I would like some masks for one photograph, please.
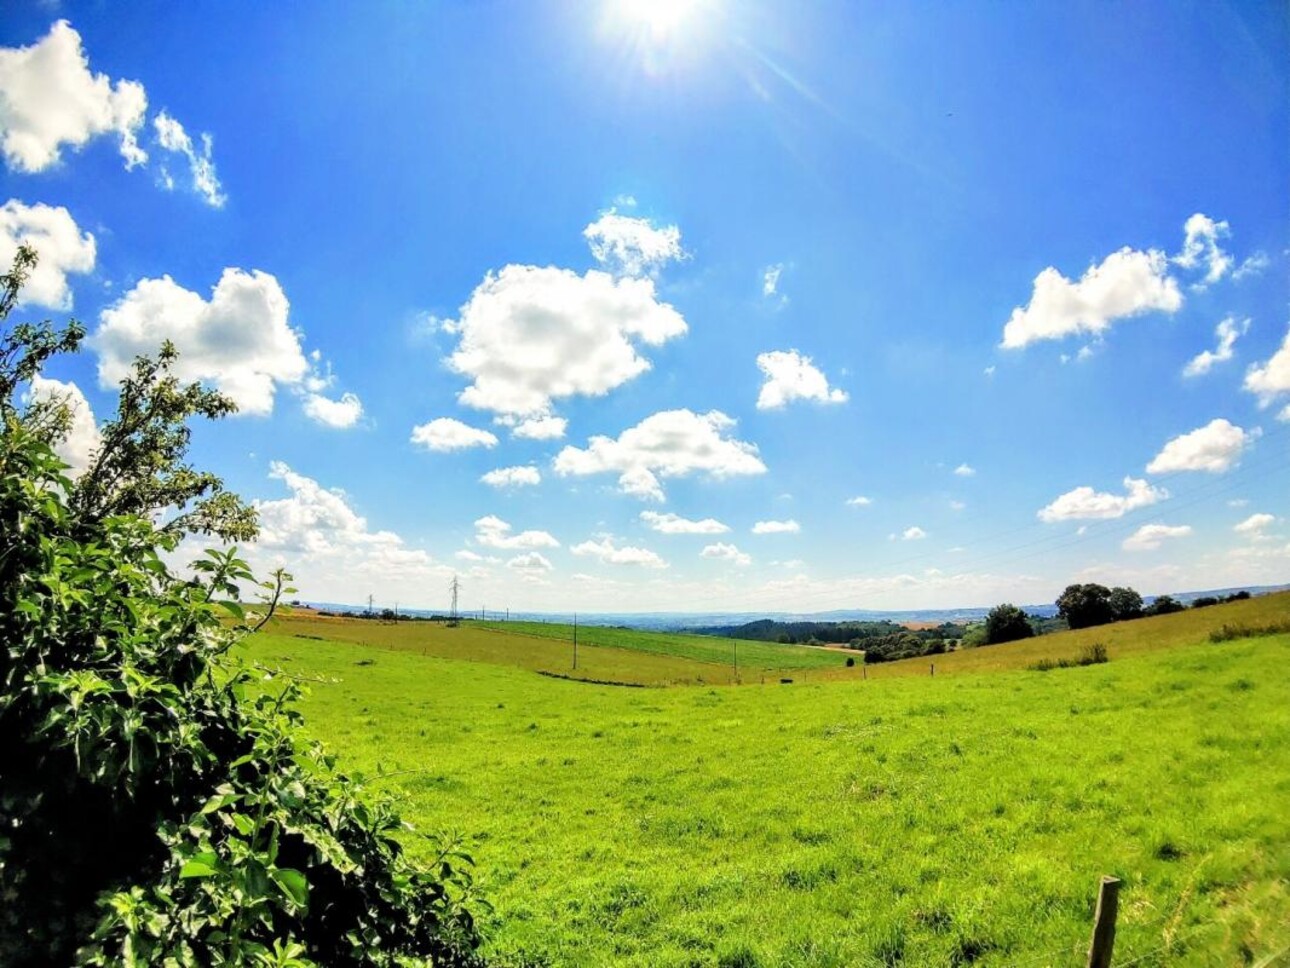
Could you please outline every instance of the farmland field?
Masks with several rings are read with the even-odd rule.
[[[1211,643],[1207,633],[1225,623],[1265,624],[1290,617],[1290,597],[1285,595],[938,657],[935,678],[923,660],[858,669],[822,668],[817,675],[850,680],[631,690],[534,675],[556,640],[467,627],[434,631],[458,639],[416,646],[424,628],[289,617],[247,646],[255,660],[323,679],[303,703],[309,730],[339,753],[343,765],[404,799],[404,814],[422,831],[456,830],[472,840],[480,886],[497,910],[484,918],[492,955],[555,965],[1076,965],[1087,945],[1096,880],[1104,872],[1124,877],[1116,964],[1264,964],[1290,943],[1290,634]],[[596,679],[694,682],[694,657],[594,644]],[[1039,673],[1025,669],[1040,657],[1071,657],[1092,639],[1108,644],[1109,664]],[[432,845],[412,837],[411,850],[428,857]]]

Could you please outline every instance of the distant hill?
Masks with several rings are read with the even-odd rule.
[[[943,609],[882,610],[864,609],[841,609],[818,612],[634,612],[578,613],[578,623],[592,626],[621,626],[645,630],[677,631],[722,627],[737,627],[765,619],[783,623],[808,622],[870,622],[956,624],[983,620],[994,604]],[[1242,590],[1256,596],[1290,589],[1290,584],[1256,586],[1236,586],[1227,588],[1167,593],[1185,604],[1202,597],[1225,597]],[[508,617],[516,621],[569,623],[573,621],[573,612],[527,612],[511,611]],[[307,602],[311,607],[333,611],[365,612],[366,605]],[[1023,610],[1036,616],[1049,617],[1056,615],[1056,606],[1052,603],[1022,605]],[[421,617],[443,614],[447,609],[434,610],[401,608],[399,613]],[[483,617],[495,621],[503,617],[503,611],[490,608]],[[479,610],[462,609],[463,618],[481,618]],[[1158,596],[1143,596],[1148,604]],[[386,606],[378,602],[377,610]]]

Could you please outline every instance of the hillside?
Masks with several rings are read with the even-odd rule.
[[[1290,944],[1290,758],[1290,634],[1212,644],[1207,632],[1223,622],[1285,619],[1288,595],[940,657],[935,679],[921,661],[869,668],[870,680],[746,688],[619,689],[542,677],[504,663],[516,644],[480,629],[458,645],[495,643],[486,661],[450,660],[394,649],[263,634],[249,648],[255,659],[322,680],[305,704],[309,730],[336,750],[347,768],[390,777],[378,783],[405,796],[405,811],[421,830],[456,830],[471,839],[481,887],[497,908],[485,925],[495,957],[523,951],[533,964],[560,966],[1075,964],[1086,946],[1094,885],[1103,872],[1124,876],[1117,963],[1215,965],[1257,960]],[[1108,642],[1110,664],[1040,674],[1023,668],[1041,655],[1073,651],[1088,637]],[[670,658],[639,650],[593,646],[645,677]],[[411,849],[430,858],[434,847],[413,837]]]

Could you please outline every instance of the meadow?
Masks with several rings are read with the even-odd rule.
[[[536,676],[544,643],[565,649],[561,641],[473,628],[437,629],[458,639],[429,644],[428,628],[290,617],[246,646],[256,661],[320,679],[303,704],[309,731],[338,753],[343,766],[402,798],[404,814],[420,831],[455,831],[470,839],[480,886],[495,908],[484,920],[491,955],[501,962],[577,966],[1078,965],[1087,946],[1097,878],[1107,872],[1123,877],[1116,965],[1269,965],[1290,937],[1290,634],[1210,642],[1209,633],[1225,624],[1267,624],[1290,617],[1288,595],[936,657],[934,678],[923,660],[853,669],[806,670],[826,681],[638,689]],[[706,663],[639,649],[593,644],[605,675],[632,669],[639,683]],[[1070,657],[1091,639],[1108,645],[1109,664],[1040,673],[1026,669],[1040,658]],[[434,843],[412,836],[409,849],[430,859]],[[302,638],[329,630],[351,641]]]

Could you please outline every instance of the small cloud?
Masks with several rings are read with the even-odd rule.
[[[966,463],[962,463],[953,470],[953,474],[962,477],[970,477],[975,476],[976,470]]]
[[[714,543],[704,547],[700,553],[700,557],[728,561],[738,566],[748,566],[752,560],[750,555],[740,551],[735,545],[724,543]]]
[[[480,481],[496,489],[512,488],[537,485],[541,482],[540,471],[535,467],[526,465],[498,468],[481,475]]]
[[[752,534],[757,535],[800,533],[800,524],[795,520],[790,519],[781,521],[777,520],[757,521],[752,528]]]
[[[480,446],[492,449],[498,442],[498,438],[490,432],[470,426],[453,418],[442,417],[414,427],[410,438],[411,442],[437,452],[449,452]]]
[[[996,372],[996,365],[990,365],[985,367],[983,371],[984,375],[988,378],[992,378]]]
[[[1193,529],[1189,526],[1171,526],[1160,524],[1149,524],[1141,527],[1122,543],[1123,550],[1130,551],[1148,551],[1158,549],[1165,540],[1185,537],[1191,535]]]
[[[949,503],[950,508],[955,511],[963,511],[966,507],[965,502],[951,499]]]
[[[845,503],[849,506],[858,507],[864,507],[872,505],[873,501],[870,497],[860,495],[847,499]]]
[[[904,530],[901,535],[901,540],[907,541],[922,540],[928,536],[926,531],[920,527],[916,526],[912,526]]]

